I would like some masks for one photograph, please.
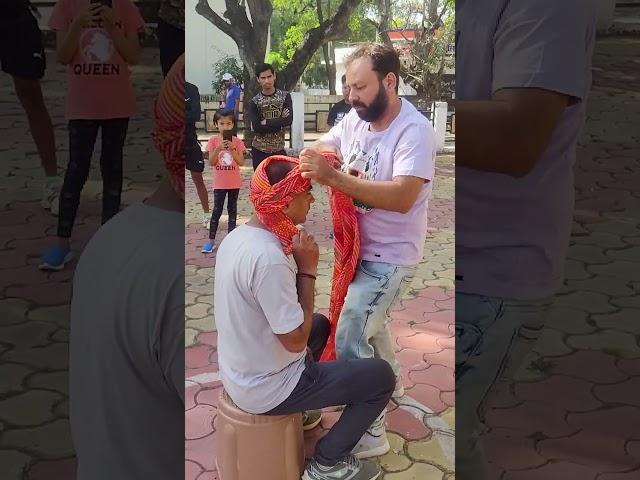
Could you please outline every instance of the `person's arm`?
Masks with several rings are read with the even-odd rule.
[[[186,93],[188,98],[187,98],[185,114],[185,123],[193,124],[201,119],[201,108],[199,92],[196,86],[191,84],[185,84]]]
[[[276,128],[276,131],[286,127],[291,126],[293,119],[293,114],[292,101],[291,97],[289,93],[287,93],[283,105],[283,114],[280,118],[268,119],[266,121],[266,126]]]
[[[497,91],[489,101],[459,101],[455,103],[457,126],[457,138],[456,165],[483,171],[506,174],[518,178],[525,176],[533,169],[547,147],[560,119],[570,100],[568,96],[547,90],[527,88],[516,88]]]
[[[254,132],[259,133],[274,133],[279,131],[281,129],[277,128],[270,127],[261,123],[257,105],[253,100],[249,102],[249,117],[250,123]]]
[[[102,5],[101,13],[101,17],[104,23],[105,28],[112,38],[115,47],[125,61],[130,65],[134,65],[138,64],[140,57],[140,46],[137,32],[131,32],[127,33],[123,31],[116,26],[116,19],[113,10],[109,7]]]
[[[72,60],[79,46],[79,40],[82,29],[94,23],[99,19],[100,4],[90,4],[88,8],[82,13],[73,19],[67,31],[58,30],[56,33],[56,56],[59,63],[63,65],[68,65]]]
[[[490,100],[455,102],[457,127],[456,136],[456,165],[483,171],[499,173],[519,178],[528,174],[539,162],[548,146],[566,108],[583,100],[589,87],[590,63],[595,15],[592,3],[586,4],[580,0],[541,0],[534,2],[526,0],[513,0],[508,3],[495,30],[492,65],[492,96]]]
[[[406,214],[414,205],[422,188],[433,176],[435,153],[435,134],[432,127],[426,123],[415,123],[404,128],[393,153],[393,164],[392,179],[377,181],[362,179],[332,168],[326,160],[318,151],[311,149],[304,149],[300,154],[302,176],[334,188],[370,207]]]
[[[239,166],[243,166],[245,162],[244,157],[244,151],[239,150],[231,141],[232,148],[231,149],[232,156],[235,163]]]
[[[317,276],[317,269],[319,258],[319,248],[313,237],[309,235],[303,230],[293,237],[293,255],[298,267],[298,273],[296,276],[296,284],[298,301],[302,309],[304,317],[303,323],[295,329],[285,334],[279,334],[278,338],[286,349],[291,352],[299,353],[306,349],[311,329],[313,313],[314,311],[315,279],[310,276]]]
[[[222,149],[222,144],[220,144],[213,150],[209,152],[209,162],[211,166],[216,166],[219,162],[220,158],[219,155]]]

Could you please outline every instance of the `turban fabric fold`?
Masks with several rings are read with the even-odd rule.
[[[310,181],[302,177],[297,158],[276,155],[267,158],[258,166],[251,180],[250,197],[259,219],[280,241],[286,255],[292,253],[292,238],[298,231],[297,226],[282,212],[294,197],[309,189]],[[330,299],[329,318],[331,329],[329,339],[321,357],[321,361],[330,361],[336,359],[335,344],[335,334],[337,324],[349,286],[355,275],[360,249],[360,239],[356,211],[350,196],[329,187],[330,207],[334,233],[334,252],[335,258]],[[282,161],[294,164],[294,168],[289,171],[283,180],[272,186],[267,178],[266,169],[274,161]],[[340,163],[335,155],[323,154],[333,167],[338,167]]]
[[[154,113],[155,127],[152,135],[154,143],[163,158],[169,177],[171,185],[178,195],[184,200],[185,188],[184,176],[185,172],[184,131],[185,105],[185,77],[184,54],[176,60],[163,82],[160,93],[156,100],[154,107]]]

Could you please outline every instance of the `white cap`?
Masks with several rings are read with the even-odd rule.
[[[222,81],[223,80],[227,81],[233,79],[233,76],[229,73],[224,73],[222,77]]]

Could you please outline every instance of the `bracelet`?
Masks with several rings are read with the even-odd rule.
[[[304,273],[301,272],[297,273],[297,276],[307,277],[312,279],[315,280],[317,279],[316,276],[308,273]]]

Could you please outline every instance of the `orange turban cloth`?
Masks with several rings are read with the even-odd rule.
[[[305,191],[310,187],[310,181],[301,176],[298,159],[284,156],[271,156],[260,163],[251,180],[250,197],[259,219],[280,241],[286,254],[292,254],[292,238],[298,231],[296,225],[282,212],[295,196]],[[353,279],[356,271],[360,248],[360,241],[356,211],[351,198],[342,192],[329,188],[330,205],[334,231],[334,249],[335,259],[330,300],[329,316],[331,332],[320,361],[336,360],[335,333],[337,324],[349,285]],[[281,182],[271,185],[266,174],[266,167],[274,161],[284,161],[295,165]],[[326,153],[325,157],[334,167],[339,165],[339,160],[334,156]]]
[[[163,82],[159,96],[156,100],[154,109],[155,127],[152,136],[156,147],[161,154],[168,172],[171,185],[178,195],[183,199],[185,195],[185,187],[184,178],[185,170],[184,133],[185,99],[185,78],[184,53],[176,61],[171,68]]]

